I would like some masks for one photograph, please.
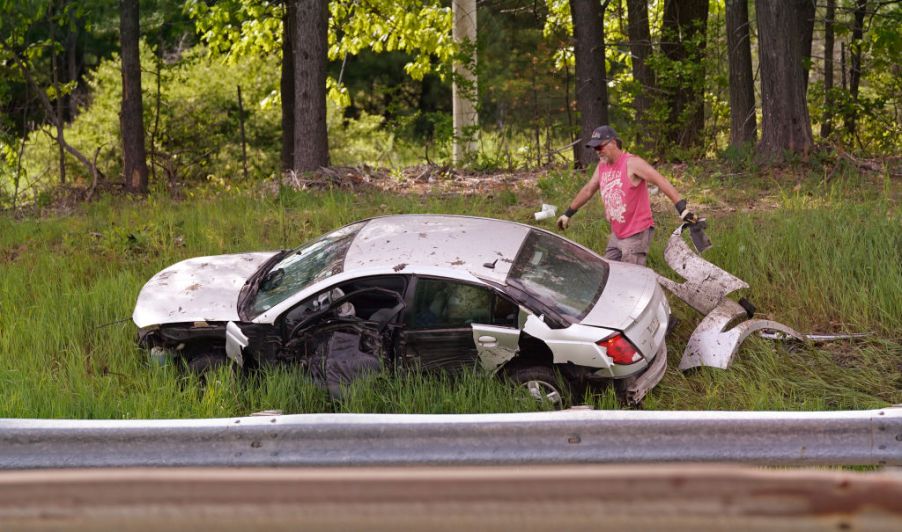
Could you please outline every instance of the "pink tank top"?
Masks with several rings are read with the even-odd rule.
[[[596,171],[599,181],[599,192],[604,204],[606,217],[610,222],[613,233],[619,238],[625,238],[646,230],[654,225],[646,181],[640,178],[638,185],[633,185],[627,171],[627,161],[632,155],[624,151],[614,164],[606,164],[600,161]]]

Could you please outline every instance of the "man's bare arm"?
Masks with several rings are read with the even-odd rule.
[[[599,189],[599,184],[596,176],[594,172],[592,177],[581,189],[570,204],[570,209],[575,211],[585,205]]]
[[[668,180],[653,168],[652,166],[642,159],[634,156],[628,162],[628,172],[655,185],[672,201],[679,216],[684,222],[695,223],[698,219],[696,215],[688,210],[686,200],[682,198],[678,191],[670,184]]]
[[[598,191],[599,185],[597,177],[597,173],[593,173],[592,177],[582,188],[570,204],[569,208],[557,219],[557,225],[562,231],[568,228],[570,219],[578,210],[590,200],[594,193]]]
[[[682,198],[678,191],[670,184],[668,180],[643,159],[634,155],[628,162],[629,170],[630,174],[634,175],[656,186],[676,205]]]

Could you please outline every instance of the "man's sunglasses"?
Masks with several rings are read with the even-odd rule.
[[[613,141],[611,140],[608,141],[593,148],[597,151],[600,151],[611,142]]]

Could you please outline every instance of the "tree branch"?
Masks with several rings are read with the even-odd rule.
[[[27,81],[37,94],[42,105],[47,113],[49,114],[52,125],[56,127],[62,127],[48,96],[37,84],[32,76],[28,67],[16,53],[14,60],[25,77]],[[51,136],[54,140],[61,145],[63,149],[83,164],[92,176],[104,178],[104,174],[83,154],[64,140],[59,138],[55,138]]]

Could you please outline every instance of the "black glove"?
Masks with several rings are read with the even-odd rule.
[[[557,223],[558,228],[562,230],[566,230],[569,226],[570,218],[575,215],[577,211],[576,209],[568,208],[563,215],[558,218]]]
[[[675,204],[676,210],[683,222],[690,224],[694,224],[698,221],[698,217],[687,208],[687,201],[684,199],[682,199]]]

